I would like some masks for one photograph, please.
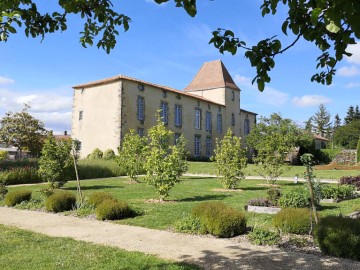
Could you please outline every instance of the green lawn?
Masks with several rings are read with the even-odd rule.
[[[150,199],[156,199],[157,195],[153,187],[144,183],[130,184],[126,178],[110,178],[98,180],[91,180],[81,181],[84,193],[88,195],[93,192],[98,191],[103,191],[112,193],[116,198],[125,200],[140,214],[136,217],[122,220],[117,222],[123,224],[133,225],[159,229],[172,229],[175,222],[185,216],[190,215],[192,208],[201,202],[208,201],[221,201],[235,208],[242,210],[250,199],[261,197],[266,197],[266,192],[267,188],[260,185],[267,183],[262,180],[245,180],[241,181],[238,192],[220,191],[214,190],[222,188],[216,178],[186,177],[170,191],[170,196],[166,199],[172,201],[163,204],[155,203],[147,203],[146,201]],[[360,198],[346,201],[336,204],[327,204],[321,211],[321,215],[336,214],[347,214],[353,211],[356,205],[360,205]],[[257,225],[271,226],[272,215],[247,213],[248,225],[258,224]],[[291,182],[278,181],[282,191],[285,191],[296,185]],[[31,186],[29,187],[16,187],[9,188],[10,190],[19,189],[28,189],[37,190],[45,186]],[[65,189],[76,191],[76,182],[71,182],[66,184]],[[300,183],[297,185],[304,185],[304,183]]]
[[[122,269],[131,270],[163,269],[176,270],[181,270],[201,269],[197,267],[180,263],[165,261],[154,256],[148,255],[138,252],[130,252],[115,248],[92,244],[80,241],[76,241],[68,238],[50,237],[40,234],[1,225],[0,226],[0,269],[5,270],[15,269],[28,270],[38,270],[61,269],[78,270],[82,269],[91,270],[105,269],[110,270],[118,270]]]
[[[343,176],[354,176],[360,174],[360,170],[315,170],[314,172],[316,177],[319,179],[330,179],[339,180]],[[189,162],[189,168],[188,173],[201,174],[216,174],[214,163],[210,162]],[[284,172],[283,177],[295,177],[297,174],[299,178],[303,177],[304,171],[304,166],[289,166],[289,168]],[[245,176],[255,176],[260,175],[256,171],[256,165],[252,164],[248,164],[244,170]]]

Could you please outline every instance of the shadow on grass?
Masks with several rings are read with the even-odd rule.
[[[199,201],[216,200],[220,200],[224,199],[228,197],[227,195],[223,195],[219,194],[221,195],[213,195],[195,196],[191,197],[177,200],[179,202],[186,202]]]
[[[321,205],[320,209],[321,211],[324,210],[331,210],[336,209],[341,207],[334,205]]]
[[[199,176],[184,176],[183,175],[182,180],[208,180],[213,178],[217,178],[215,177],[213,177]]]
[[[121,186],[103,185],[94,185],[92,186],[81,186],[81,190],[99,190],[103,189],[120,188],[124,188]],[[77,189],[76,185],[75,187],[69,187],[63,189],[67,190],[77,190]]]
[[[250,187],[240,187],[241,190],[246,191],[252,191],[261,190],[265,190],[269,189],[269,187],[261,186],[254,186]]]

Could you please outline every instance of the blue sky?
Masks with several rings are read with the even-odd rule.
[[[157,5],[151,0],[114,1],[115,8],[132,18],[129,31],[119,36],[117,46],[109,55],[95,46],[85,49],[78,43],[82,24],[81,19],[73,16],[68,19],[68,30],[62,33],[47,35],[43,41],[39,38],[26,38],[22,28],[5,43],[0,42],[0,117],[8,110],[19,111],[25,102],[29,102],[32,107],[31,114],[45,122],[46,127],[58,133],[71,129],[72,86],[121,74],[158,84],[169,86],[180,90],[186,87],[204,62],[221,59],[241,90],[241,108],[266,116],[279,111],[283,117],[288,117],[301,124],[317,111],[319,103],[325,104],[333,118],[337,112],[343,119],[350,105],[360,105],[360,42],[348,50],[354,54],[351,58],[344,59],[338,66],[338,71],[331,87],[309,82],[316,69],[315,58],[321,54],[313,44],[301,40],[294,48],[277,58],[275,70],[270,73],[272,80],[262,94],[250,83],[256,73],[240,50],[237,55],[221,54],[209,43],[211,32],[219,27],[231,29],[250,46],[261,39],[278,35],[283,41],[283,46],[293,41],[293,36],[284,36],[281,32],[281,25],[287,14],[281,8],[275,16],[269,15],[263,18],[260,10],[261,0],[234,0],[198,1],[198,15],[194,18],[189,17],[183,9],[175,8],[173,2]],[[40,10],[55,11],[57,1],[41,3]]]

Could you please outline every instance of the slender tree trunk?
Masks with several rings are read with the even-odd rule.
[[[72,147],[73,155],[74,167],[76,176],[77,184],[77,189],[78,197],[80,201],[80,205],[81,204],[83,203],[83,199],[81,189],[80,180],[78,174],[76,159],[75,155],[76,155],[75,151],[74,146]]]
[[[311,203],[314,215],[316,225],[317,223],[318,225],[318,215],[316,209],[315,201],[314,197],[314,193],[311,181],[310,175],[310,171],[308,166],[306,166],[307,181],[308,183],[310,194]]]

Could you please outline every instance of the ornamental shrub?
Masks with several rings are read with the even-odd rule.
[[[311,215],[310,210],[305,208],[285,208],[280,211],[275,215],[273,219],[273,223],[274,227],[279,229],[285,233],[304,234],[308,234],[311,229],[311,223],[310,219]]]
[[[281,192],[279,188],[271,188],[267,190],[267,198],[271,203],[272,205],[276,205],[278,204],[278,200],[279,200],[281,196]]]
[[[235,236],[245,232],[246,228],[246,221],[245,214],[226,205],[222,203],[218,202],[204,202],[194,207],[192,211],[192,215],[200,219],[201,228],[200,231],[205,234],[208,233],[221,238],[226,238]]]
[[[269,200],[266,198],[255,198],[253,199],[252,199],[248,201],[248,205],[253,206],[261,206],[268,207],[273,205],[270,200]]]
[[[249,238],[250,242],[256,245],[275,245],[279,242],[280,238],[280,237],[279,233],[270,231],[262,228],[254,228],[248,235],[248,240]]]
[[[0,161],[8,159],[9,156],[7,151],[3,150],[0,150]]]
[[[360,190],[360,175],[356,176],[345,176],[340,178],[340,185],[351,185],[356,186],[354,187],[358,190]]]
[[[115,152],[111,149],[107,149],[103,154],[103,159],[108,160],[110,160],[114,158],[115,156]]]
[[[284,208],[305,208],[309,206],[310,204],[309,195],[307,190],[301,187],[296,187],[283,194],[278,201],[279,206],[283,207]]]
[[[5,171],[0,173],[1,174],[2,174],[6,181],[7,185],[25,184],[34,183],[38,183],[43,182],[43,181],[40,174],[39,175],[38,169],[33,167],[26,166],[24,167],[17,167],[9,168]]]
[[[113,220],[122,219],[130,216],[131,215],[131,211],[128,205],[125,201],[120,201],[113,199],[106,199],[96,207],[96,213],[97,219],[102,220]]]
[[[195,234],[200,234],[201,230],[201,223],[199,218],[192,215],[188,216],[186,216],[184,217],[180,220],[175,223],[174,226],[175,231],[184,233]]]
[[[32,191],[28,190],[20,190],[16,191],[10,192],[5,196],[4,204],[8,206],[13,206],[20,203],[24,201],[29,201],[31,198]]]
[[[58,212],[68,211],[73,209],[76,205],[76,197],[74,193],[70,191],[60,190],[56,190],[55,192],[46,199],[45,204],[46,210],[57,213]]]
[[[317,241],[322,252],[329,255],[334,256],[353,259],[360,260],[360,220],[356,219],[351,219],[346,217],[336,216],[328,216],[321,219],[319,223],[316,227],[314,232],[315,240]]]
[[[96,148],[90,153],[91,154],[87,157],[90,159],[102,159],[103,157],[103,153],[100,149]]]
[[[0,200],[2,200],[6,197],[5,196],[8,192],[8,191],[6,187],[6,182],[4,178],[3,179],[0,173]]]
[[[88,203],[93,206],[96,207],[100,204],[105,200],[107,200],[114,199],[113,195],[109,193],[105,192],[95,192],[91,194],[88,199]]]

